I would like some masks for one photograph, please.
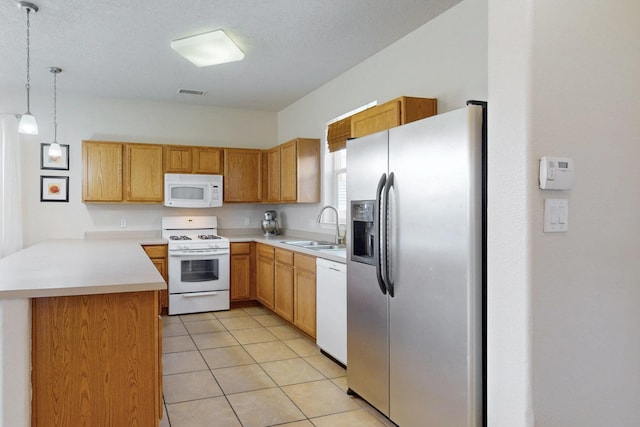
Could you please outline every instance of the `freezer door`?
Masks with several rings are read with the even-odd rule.
[[[482,391],[481,300],[482,272],[481,174],[482,112],[481,107],[472,106],[392,129],[389,140],[389,170],[394,173],[394,186],[391,191],[389,213],[391,272],[395,290],[394,297],[389,299],[390,327],[390,418],[400,426],[477,426],[481,425]]]
[[[352,246],[351,237],[353,233],[349,231],[347,242],[347,344],[348,364],[347,375],[348,387],[385,414],[389,414],[388,298],[381,291],[377,281],[375,265],[355,262],[351,259]],[[352,224],[350,207],[352,200],[372,200],[376,198],[376,189],[380,176],[387,173],[388,157],[388,131],[385,131],[347,142],[347,165],[348,225]]]

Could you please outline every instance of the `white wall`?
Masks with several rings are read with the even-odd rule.
[[[375,100],[382,103],[402,95],[421,97],[438,98],[438,112],[444,112],[463,107],[468,99],[487,100],[487,0],[465,0],[392,45],[374,55],[281,111],[278,115],[278,140],[282,142],[298,137],[321,138],[325,144],[325,130],[327,122],[340,115]],[[287,219],[289,228],[305,230],[315,226],[315,220],[321,205],[280,206],[279,210]],[[332,233],[333,227],[326,225],[325,232]]]
[[[640,3],[634,0],[603,2],[592,0],[549,1],[489,0],[489,8],[490,202],[489,293],[489,418],[491,426],[640,426],[640,266],[637,259],[640,252],[640,169],[635,165],[640,155],[640,25]],[[537,189],[537,162],[541,155],[572,156],[576,161],[577,180],[573,190],[558,192]],[[557,234],[542,233],[544,198],[569,198],[569,232]]]
[[[534,223],[532,234],[533,284],[532,290],[534,411],[537,424],[546,426],[565,425],[597,426],[608,425],[627,426],[640,425],[640,265],[640,169],[637,163],[640,157],[640,2],[633,0],[602,2],[594,0],[568,0],[561,2],[535,1],[533,20],[531,139],[533,143],[532,162],[546,154],[574,157],[578,179],[574,189],[566,192],[535,191],[531,200]],[[568,197],[570,206],[569,232],[561,235],[542,234],[542,209],[544,198]]]
[[[251,227],[258,227],[266,206],[242,204],[234,205],[228,204],[221,208],[190,210],[167,208],[157,205],[83,204],[81,192],[82,168],[81,141],[85,139],[172,144],[221,146],[226,147],[265,148],[277,145],[277,121],[275,113],[255,111],[124,100],[65,96],[59,84],[58,97],[58,142],[70,145],[70,171],[40,170],[40,142],[52,142],[53,134],[51,99],[44,94],[32,95],[32,110],[37,116],[40,131],[38,136],[23,136],[23,185],[24,237],[25,247],[48,238],[83,238],[85,231],[120,230],[120,218],[127,219],[127,230],[159,230],[162,216],[192,214],[203,215],[210,214],[219,215],[219,228],[245,228],[245,217],[251,218]],[[70,176],[70,203],[40,203],[39,188],[41,175]],[[24,93],[16,90],[16,93],[4,93],[0,102],[0,112],[23,111]]]

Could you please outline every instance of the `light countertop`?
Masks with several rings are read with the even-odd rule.
[[[285,249],[302,253],[320,258],[322,258],[341,263],[346,263],[346,250],[340,251],[330,251],[311,249],[287,244],[282,242],[287,241],[320,240],[332,242],[332,239],[325,236],[319,237],[294,233],[288,233],[281,235],[266,237],[258,232],[252,234],[248,234],[241,232],[234,232],[234,230],[221,230],[219,234],[224,237],[228,238],[232,243],[237,242],[253,242],[262,243]]]
[[[140,239],[67,239],[43,241],[0,260],[0,298],[28,298],[142,291],[166,289],[166,284],[142,248]]]

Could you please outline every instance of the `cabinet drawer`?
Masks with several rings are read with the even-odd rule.
[[[167,245],[143,245],[143,249],[144,249],[149,258],[162,258],[167,257]]]
[[[294,254],[292,251],[285,250],[283,249],[275,248],[275,260],[283,264],[292,265],[294,264],[293,260]]]
[[[246,242],[243,242],[239,243],[231,243],[230,247],[231,253],[231,255],[235,255],[250,254],[251,252],[251,243]]]
[[[270,246],[266,245],[258,244],[260,245],[257,245],[257,256],[273,259],[274,257],[274,248]]]
[[[294,264],[297,269],[301,269],[306,270],[310,272],[315,273],[316,269],[316,259],[315,257],[302,254],[298,253],[294,253]]]

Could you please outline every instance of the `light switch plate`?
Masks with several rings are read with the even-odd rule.
[[[544,222],[544,233],[561,232],[568,232],[568,222],[569,216],[568,212],[569,208],[568,203],[568,199],[564,198],[558,199],[545,199]]]

